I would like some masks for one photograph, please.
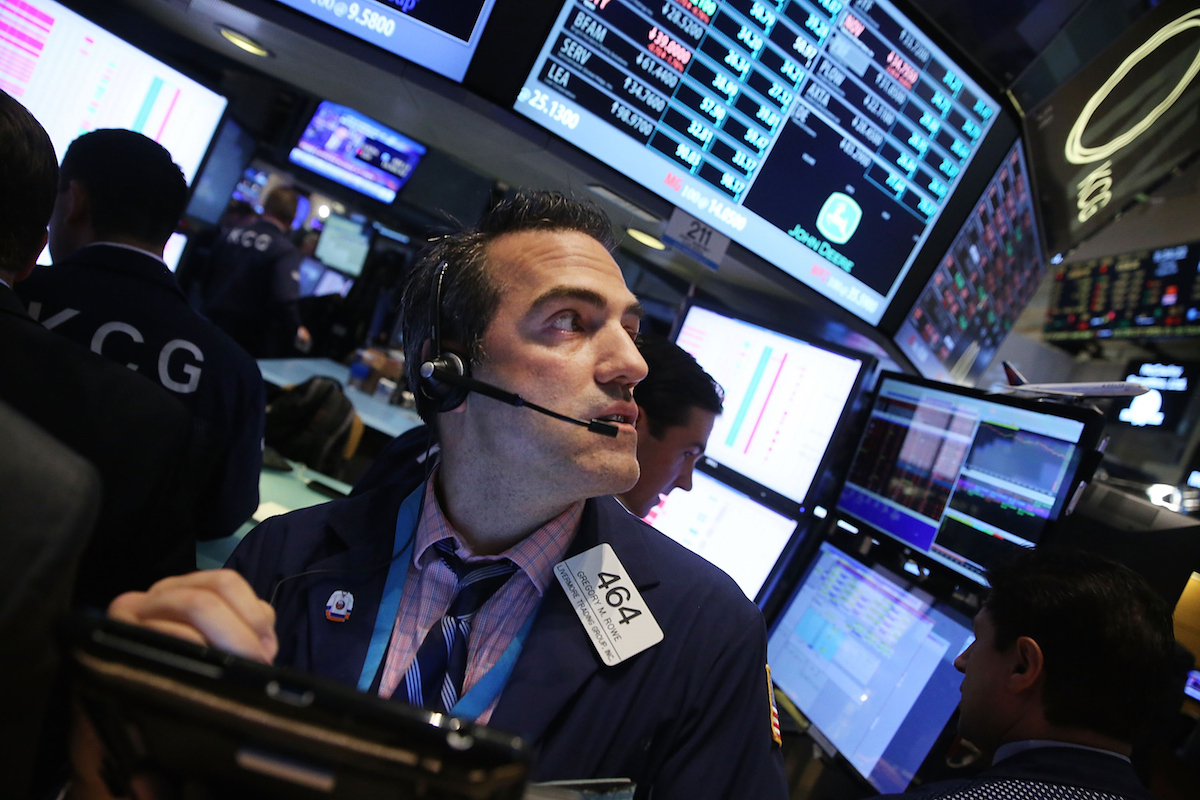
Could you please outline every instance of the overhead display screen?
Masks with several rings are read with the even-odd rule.
[[[1084,422],[1087,412],[1048,405],[1040,412],[1009,401],[989,399],[936,383],[924,384],[913,378],[889,376],[882,380],[871,413],[838,503],[838,510],[851,515],[851,523],[865,524],[981,584],[987,567],[1009,554],[1037,545],[1048,522],[1057,518],[1075,484],[1076,474],[1084,453],[1102,424],[1097,414],[1091,429]]]
[[[697,469],[693,474],[693,484],[690,491],[674,490],[649,512],[645,521],[666,535],[719,567],[733,578],[751,601],[755,599],[797,527],[796,521],[764,506],[755,500]]]
[[[52,0],[0,0],[0,88],[24,105],[48,133],[60,161],[70,143],[84,133],[103,128],[121,128],[143,134],[166,148],[190,186],[225,110],[226,99]]]
[[[352,109],[324,100],[319,105],[296,145],[289,153],[290,161],[385,203],[392,203],[427,150],[425,146]]]
[[[373,45],[456,81],[462,81],[494,4],[494,0],[355,0],[278,0],[286,5]]]
[[[963,70],[887,0],[790,0],[762,1],[670,0],[651,6],[625,0],[574,0],[564,6],[516,102],[516,110],[684,209],[868,322],[877,324],[996,118],[999,107]]]
[[[688,312],[676,340],[725,390],[724,413],[717,417],[706,448],[706,457],[799,504],[804,503],[857,385],[863,361],[693,305]]]
[[[1045,268],[1023,148],[1019,140],[1008,153],[894,338],[924,377],[973,386],[992,360],[1016,320],[1037,290]]]
[[[1157,250],[1136,252],[1062,266],[1055,273],[1043,336],[1050,341],[1085,340],[1095,338],[1168,338],[1200,335],[1200,243],[1193,242]]]

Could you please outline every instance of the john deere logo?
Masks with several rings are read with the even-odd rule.
[[[849,241],[856,231],[862,217],[862,208],[849,196],[840,192],[834,192],[828,197],[818,214],[816,225],[819,232],[832,243],[842,245]]]

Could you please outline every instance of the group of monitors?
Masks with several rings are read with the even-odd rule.
[[[808,518],[814,487],[833,443],[844,437],[851,407],[861,388],[865,371],[864,357],[822,344],[810,343],[695,304],[688,309],[675,339],[724,389],[724,412],[717,418],[703,459],[697,464],[691,492],[673,491],[648,513],[646,521],[670,537],[724,569],[752,600],[763,598],[797,534],[798,522]]]
[[[1061,266],[1055,274],[1043,337],[1051,341],[1064,341],[1112,338],[1138,338],[1145,339],[1189,337],[1200,334],[1200,241],[1155,250],[1134,252]]]

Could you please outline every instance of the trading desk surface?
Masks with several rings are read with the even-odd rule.
[[[349,368],[332,360],[321,358],[289,358],[285,359],[259,359],[258,364],[264,380],[276,386],[282,386],[298,384],[314,376],[329,377],[339,381],[344,387],[348,387]],[[381,399],[352,388],[347,388],[346,393],[365,426],[383,433],[390,437],[395,437],[421,424],[420,418],[414,411],[392,405]]]

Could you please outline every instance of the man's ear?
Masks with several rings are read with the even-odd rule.
[[[84,186],[79,181],[70,181],[65,192],[60,193],[59,203],[63,201],[66,205],[61,216],[63,220],[74,226],[76,226],[90,222],[91,215],[90,210],[91,201]]]
[[[1035,640],[1026,636],[1018,638],[1014,646],[1012,665],[1012,671],[1009,677],[1009,687],[1015,694],[1027,691],[1041,680],[1044,668],[1044,655],[1040,647]]]

